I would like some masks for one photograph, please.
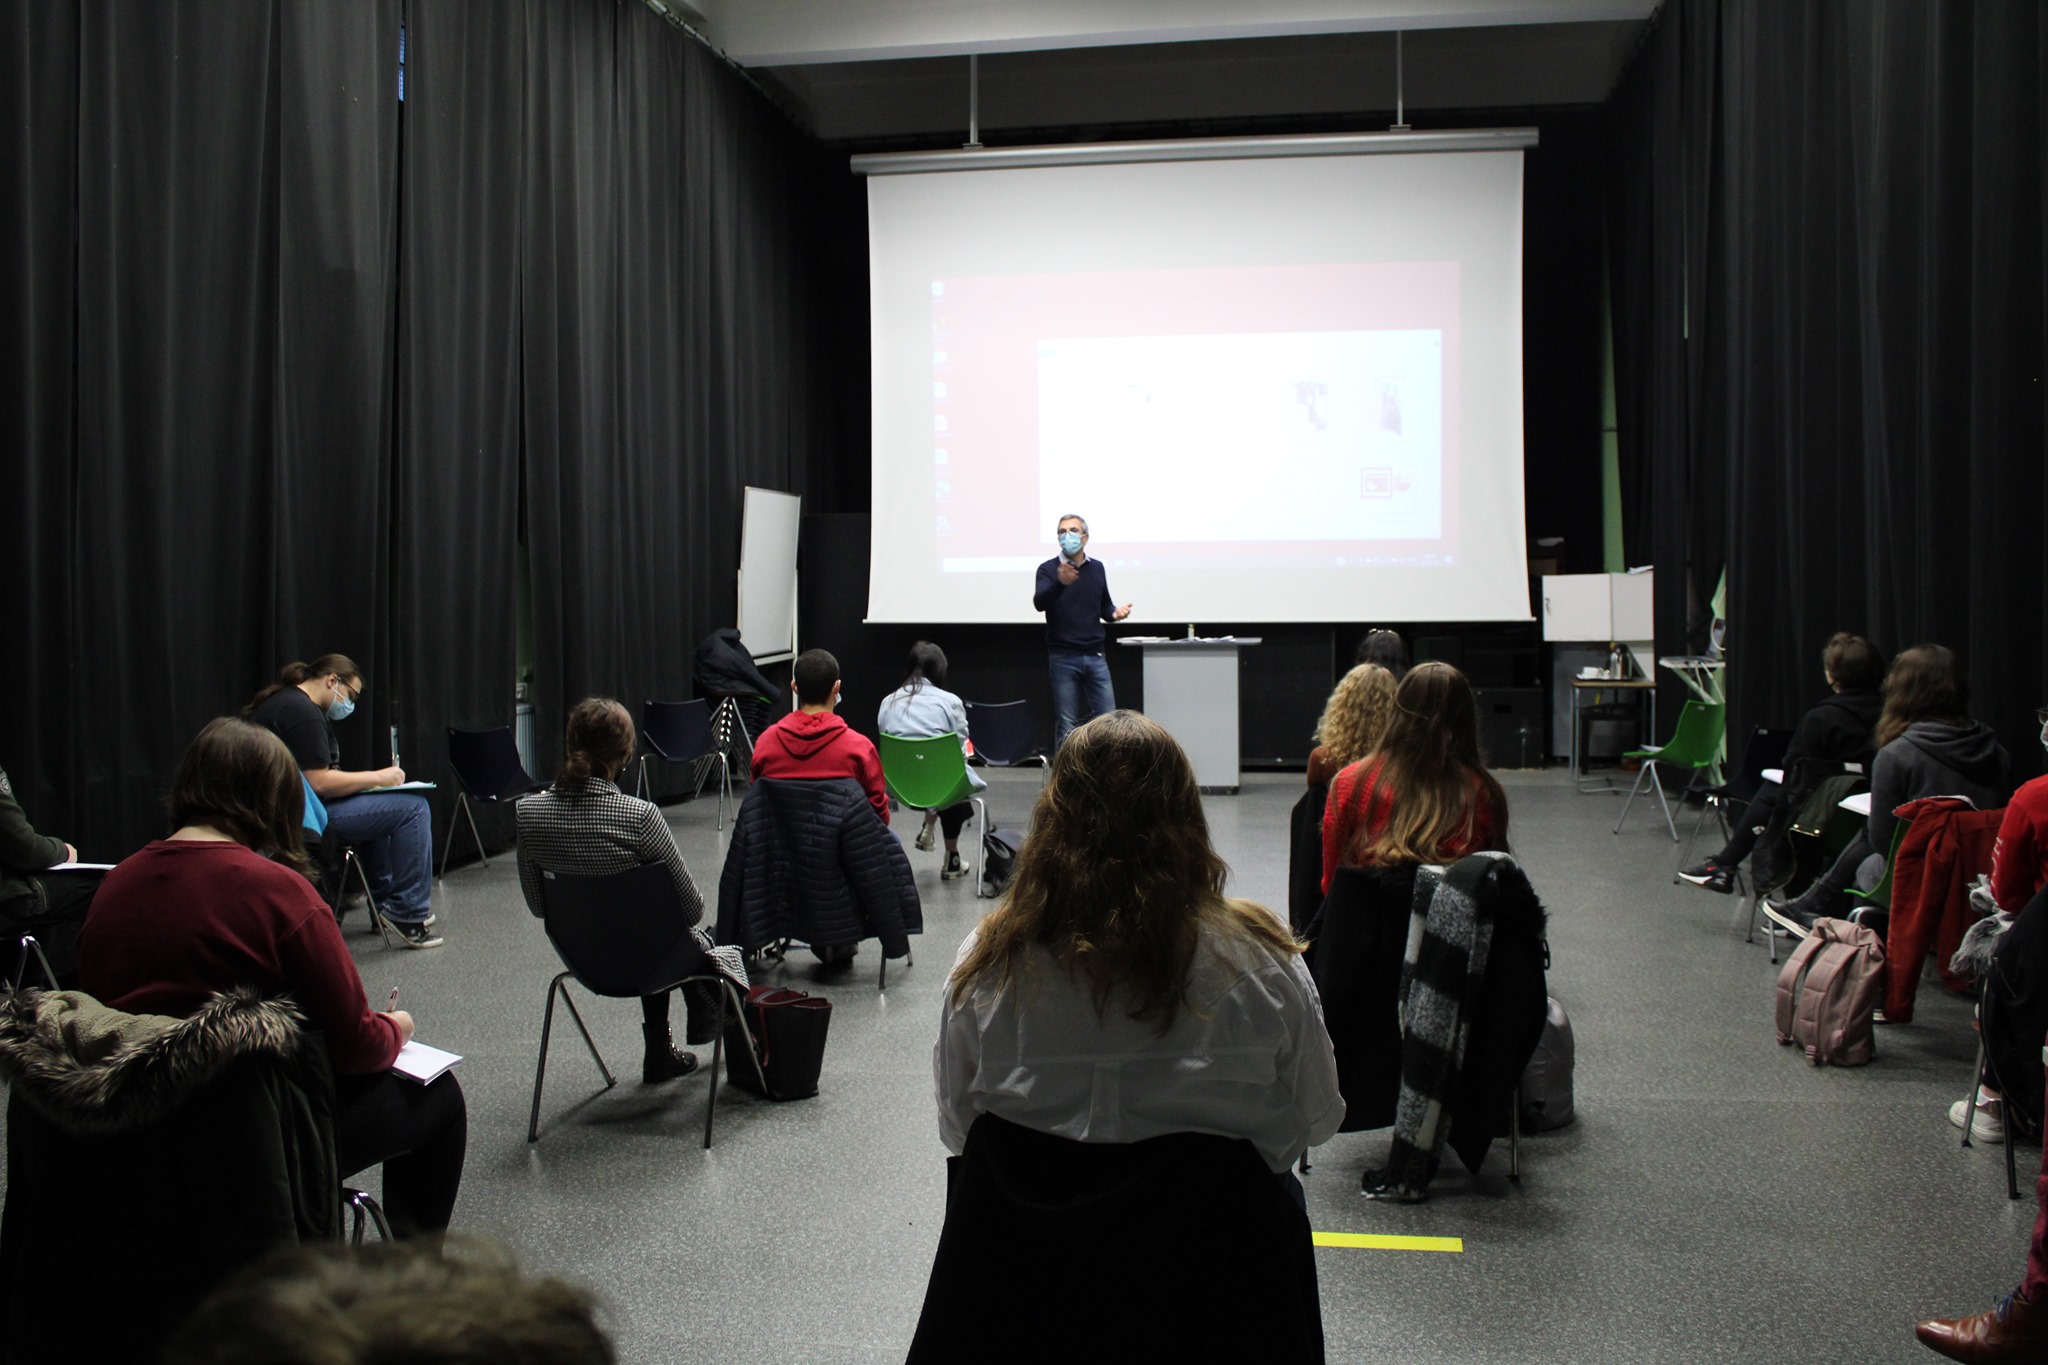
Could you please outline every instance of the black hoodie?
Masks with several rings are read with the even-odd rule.
[[[1857,764],[1867,770],[1875,754],[1874,731],[1883,708],[1882,696],[1876,689],[1852,689],[1828,696],[1804,715],[1786,752],[1786,768],[1804,757]]]
[[[1867,833],[1873,850],[1888,854],[1895,822],[1893,811],[1897,806],[1923,797],[1958,795],[1968,798],[1979,811],[2005,807],[2012,793],[2012,761],[1989,727],[1979,722],[1946,723],[1917,722],[1879,751],[1871,770],[1871,809]]]

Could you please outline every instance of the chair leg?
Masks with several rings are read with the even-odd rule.
[[[616,1080],[598,1050],[565,983],[572,974],[566,971],[557,975],[550,983],[547,999],[529,1125],[529,1143],[537,1141],[540,1104],[551,1031],[554,1002],[558,992],[605,1079],[607,1089],[616,1086]]]
[[[1520,1184],[1520,1150],[1521,1132],[1520,1113],[1522,1105],[1522,1090],[1518,1081],[1511,1098],[1510,1131],[1510,1162],[1509,1181]]]
[[[720,796],[719,813],[716,828],[721,833],[730,817],[730,805],[732,792],[730,763],[724,753],[720,752],[716,757],[720,775]]]
[[[1653,762],[1649,765],[1651,784],[1674,844],[1679,843],[1671,808],[1661,784],[1661,779]]]
[[[647,775],[648,754],[642,753],[639,757],[637,767],[637,775],[635,787],[635,796],[645,801],[648,786]]]
[[[393,939],[395,932],[388,919],[383,916],[368,882],[366,871],[352,846],[345,852],[342,879],[345,887],[349,871],[353,871],[364,896],[371,931],[379,934],[388,948],[394,946]]]
[[[40,968],[49,990],[59,990],[59,983],[38,941],[33,935],[24,934],[19,936],[17,964],[10,985],[10,990],[16,992],[20,990],[32,956]]]
[[[473,817],[473,808],[465,799],[460,804],[460,809],[466,820],[479,853],[481,863],[486,869],[490,865],[484,844]]]
[[[1654,777],[1654,762],[1645,760],[1630,791],[1621,813],[1612,832],[1619,834],[1646,777]]]
[[[395,1239],[387,1218],[379,1202],[364,1191],[345,1185],[341,1191],[343,1206],[350,1213],[352,1225],[349,1241],[351,1245],[362,1245],[366,1239],[366,1224],[375,1226],[381,1241],[389,1242]]]
[[[475,824],[466,792],[459,792],[457,806],[451,817],[449,832],[443,843],[443,851],[439,876],[444,878],[455,839],[459,820],[466,820],[483,865],[488,868],[488,857],[478,829]]]
[[[708,1151],[712,1147],[713,1130],[720,1078],[720,1072],[728,999],[733,992],[733,984],[721,975],[716,978],[720,987],[716,1031],[713,1047],[709,1092],[703,1142],[703,1149]]]
[[[980,798],[974,798],[973,803],[978,819],[976,894],[978,899],[985,894],[986,884],[985,873],[986,849],[989,830],[985,801]]]

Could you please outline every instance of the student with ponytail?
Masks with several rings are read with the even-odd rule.
[[[735,947],[717,947],[701,924],[705,904],[657,806],[621,792],[615,782],[632,758],[637,737],[630,713],[616,700],[589,697],[572,708],[566,730],[564,763],[551,788],[527,798],[517,805],[519,876],[528,908],[537,918],[543,914],[542,872],[598,877],[654,862],[666,866],[675,885],[678,918],[689,934],[678,940],[675,956],[686,962],[703,948],[718,971],[744,992],[749,985],[742,955]],[[655,1084],[691,1073],[699,1065],[694,1054],[674,1048],[670,1022],[670,995],[666,992],[642,998],[644,1039],[643,1083]],[[700,1045],[715,1041],[718,1010],[717,991],[706,985],[686,985],[687,1042]]]
[[[350,717],[365,689],[362,670],[346,656],[329,652],[308,663],[295,661],[282,667],[275,682],[255,695],[242,713],[279,736],[295,758],[310,787],[328,808],[328,834],[354,846],[363,864],[378,911],[391,924],[406,947],[423,949],[440,947],[444,939],[432,931],[432,838],[428,805],[419,793],[373,790],[403,784],[407,776],[397,765],[375,770],[343,770],[332,724]]]

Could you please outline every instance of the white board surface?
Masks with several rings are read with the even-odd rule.
[[[801,498],[795,495],[749,486],[744,489],[743,529],[738,594],[738,625],[743,642],[756,659],[770,659],[794,653],[796,637],[795,600]]]

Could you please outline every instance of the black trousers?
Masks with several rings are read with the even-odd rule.
[[[383,1205],[398,1237],[445,1231],[459,1190],[466,1151],[467,1123],[465,1098],[453,1074],[445,1074],[427,1086],[385,1071],[374,1075],[336,1077],[336,1144],[343,1179],[379,1164],[383,1166]]]
[[[1731,823],[1731,834],[1722,850],[1713,856],[1713,861],[1720,867],[1735,867],[1747,858],[1757,842],[1760,830],[1768,825],[1779,804],[1783,789],[1780,783],[1766,783]]]

